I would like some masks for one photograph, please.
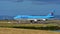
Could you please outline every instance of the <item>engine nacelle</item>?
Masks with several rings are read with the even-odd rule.
[[[37,21],[37,19],[34,19],[34,21]]]
[[[46,21],[48,19],[43,19],[41,20]]]

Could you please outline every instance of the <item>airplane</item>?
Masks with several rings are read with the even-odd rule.
[[[54,18],[54,13],[52,13],[56,11],[55,10],[51,12],[47,15],[45,16],[39,16],[27,15],[18,15],[13,18],[16,20],[20,20],[24,19],[32,21],[36,21],[41,20],[45,21],[49,19]]]

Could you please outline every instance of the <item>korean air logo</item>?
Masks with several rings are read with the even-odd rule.
[[[53,12],[51,12],[51,16],[53,16]]]

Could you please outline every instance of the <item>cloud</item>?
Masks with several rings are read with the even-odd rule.
[[[25,0],[12,0],[18,2],[23,2]]]
[[[31,1],[35,4],[60,4],[60,0],[28,0]]]
[[[25,0],[0,0],[1,1],[8,1],[19,2],[23,2]]]
[[[44,2],[48,1],[46,2],[55,1],[60,1],[60,0],[29,0],[32,1],[46,1]]]
[[[19,2],[30,1],[34,4],[60,4],[60,0],[0,0],[1,1],[8,1],[15,2]]]

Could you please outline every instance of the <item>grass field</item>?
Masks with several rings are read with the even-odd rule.
[[[38,30],[26,29],[22,29],[10,28],[0,28],[0,34],[60,34],[60,32],[56,32],[44,30]]]
[[[0,34],[60,34],[60,32],[54,32],[50,30],[42,30],[40,29],[41,27],[48,27],[47,29],[53,28],[54,29],[56,25],[56,28],[59,27],[60,30],[60,25],[59,24],[55,24],[59,22],[60,23],[60,20],[55,20],[55,21],[46,21],[46,22],[49,22],[48,24],[18,24],[18,23],[15,23],[16,21],[8,21],[8,20],[3,20],[4,21],[0,20]],[[33,29],[27,29],[27,28],[33,28]],[[11,23],[8,23],[8,22],[11,22]],[[35,29],[36,27],[37,29]],[[55,23],[55,22],[57,22]],[[23,28],[23,29],[22,29]],[[45,28],[44,28],[45,29]],[[40,30],[39,29],[40,29]]]
[[[59,30],[60,28],[58,25],[54,24],[16,24],[4,23],[0,23],[0,27],[4,27],[7,28],[5,27],[10,28],[19,28],[28,29],[32,29],[43,30]]]
[[[0,27],[4,27],[13,28],[18,28],[31,29],[38,29],[42,30],[40,29],[45,30],[46,29],[47,30],[51,29],[50,30],[60,29],[60,25],[59,25],[55,23],[54,25],[54,22],[59,22],[59,20],[51,21],[46,21],[51,23],[46,24],[24,24],[14,23],[12,22],[17,22],[15,21],[9,20],[11,21],[7,20],[0,20]],[[12,23],[8,23],[9,22],[10,22]]]

